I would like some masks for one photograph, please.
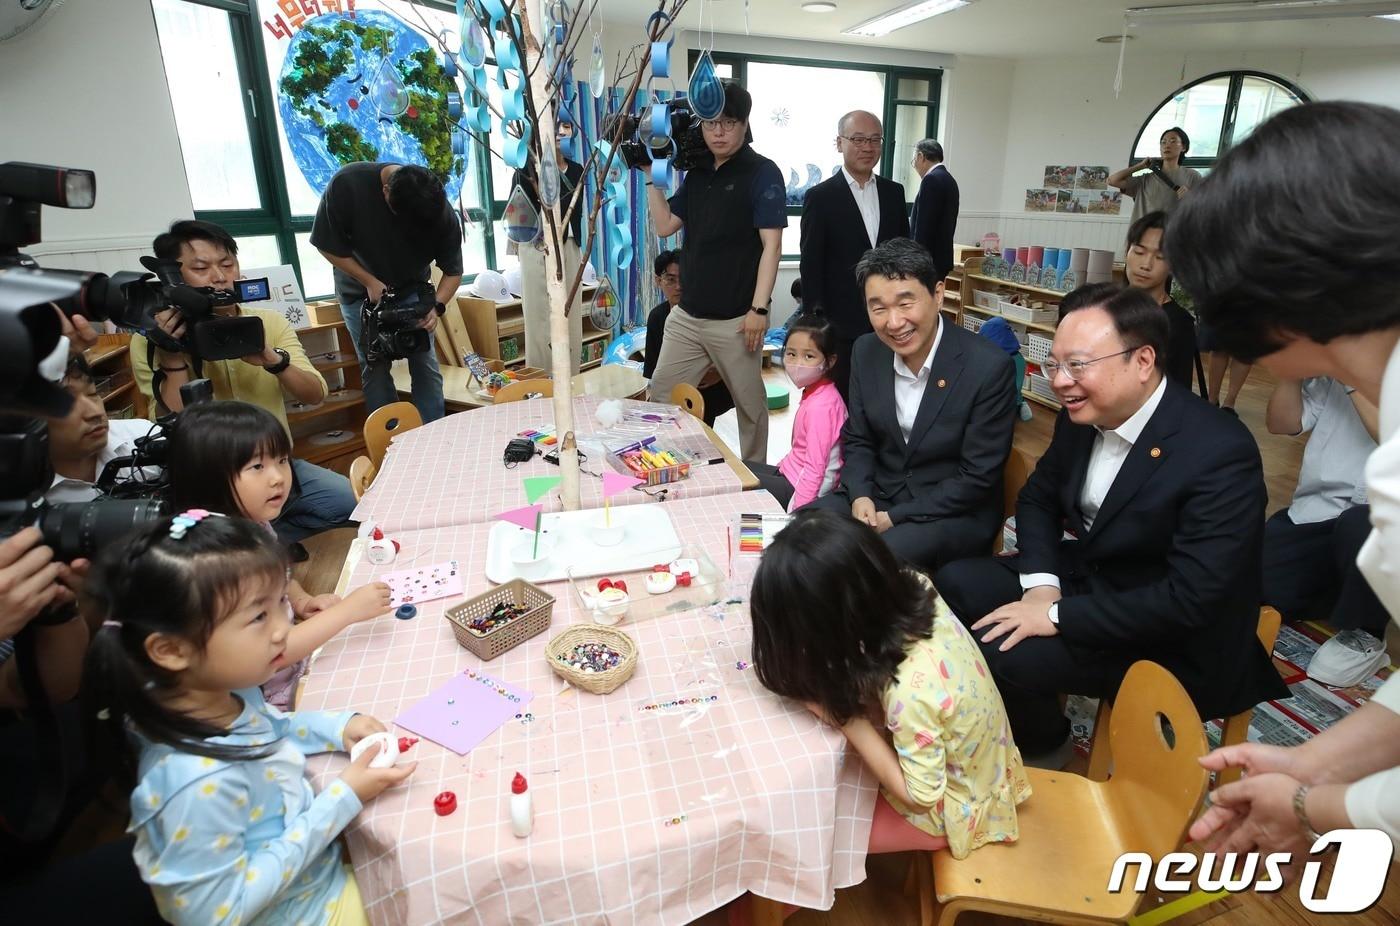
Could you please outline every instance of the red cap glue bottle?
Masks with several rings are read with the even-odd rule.
[[[385,538],[381,528],[375,527],[371,533],[366,553],[366,557],[371,564],[380,565],[389,564],[393,562],[399,550],[399,542]]]
[[[532,797],[528,789],[527,780],[517,771],[511,783],[510,814],[512,830],[516,837],[523,838],[531,834],[533,823],[533,814]]]

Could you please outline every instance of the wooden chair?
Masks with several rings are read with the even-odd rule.
[[[1108,779],[1113,760],[1113,752],[1108,734],[1113,707],[1106,698],[1101,700],[1096,718],[1086,774],[1091,780],[1100,781]],[[1281,616],[1272,606],[1261,607],[1256,636],[1268,654],[1272,654],[1280,630]],[[1254,710],[1253,707],[1224,719],[1221,745],[1235,745],[1246,741]],[[1217,786],[1237,780],[1241,777],[1242,769],[1232,768],[1217,774]]]
[[[494,404],[504,404],[510,402],[522,400],[531,395],[538,395],[548,398],[553,396],[554,392],[553,381],[549,379],[534,379],[512,382],[503,387],[495,394]]]
[[[704,399],[697,388],[686,383],[678,383],[672,390],[669,398],[671,403],[681,407],[697,419],[704,421]]]
[[[391,440],[395,435],[409,431],[422,425],[421,415],[411,402],[401,401],[383,406],[371,413],[365,421],[364,434],[366,449],[375,471],[381,468],[385,454]]]
[[[348,474],[354,496],[357,502],[361,499],[371,484],[376,474],[376,467],[368,456],[360,455],[351,463]]]
[[[1210,774],[1197,763],[1208,749],[1201,720],[1184,688],[1165,668],[1144,660],[1133,665],[1125,677],[1111,722],[1110,740],[1120,759],[1116,773],[1108,782],[1096,782],[1068,773],[1027,768],[1034,795],[1018,808],[1019,839],[1016,843],[984,845],[959,862],[946,849],[933,853],[931,898],[926,891],[920,922],[951,926],[962,911],[977,910],[1042,922],[1123,923],[1133,916],[1143,898],[1130,889],[1114,894],[1105,889],[1116,859],[1125,852],[1142,852],[1156,860],[1182,845],[1188,826],[1200,808]]]
[[[1003,472],[1003,523],[1015,514],[1018,497],[1035,467],[1036,462],[1025,451],[1013,446],[1010,451]],[[994,541],[993,553],[1001,553],[1004,548],[1004,534],[1000,531]]]

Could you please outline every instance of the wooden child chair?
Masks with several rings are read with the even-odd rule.
[[[376,473],[376,468],[368,456],[361,455],[355,458],[350,467],[348,476],[356,502],[360,500],[371,484]]]
[[[1113,754],[1108,735],[1113,705],[1105,698],[1100,700],[1088,761],[1086,776],[1092,780],[1101,781],[1108,779],[1113,760]],[[1272,606],[1261,607],[1256,636],[1267,653],[1272,655],[1281,626],[1281,615]],[[1246,741],[1254,710],[1250,708],[1225,719],[1221,740],[1221,746],[1238,744]],[[1217,786],[1237,780],[1243,771],[1239,768],[1229,768],[1217,775]]]
[[[673,387],[669,397],[671,403],[682,408],[697,419],[704,421],[705,404],[702,395],[697,388],[686,383],[680,383]]]
[[[366,449],[375,471],[382,467],[384,457],[390,442],[394,436],[421,426],[423,422],[417,409],[411,402],[401,401],[380,407],[368,416],[365,423],[364,434]]]
[[[976,910],[1043,922],[1127,922],[1143,899],[1130,890],[1109,894],[1106,882],[1117,858],[1125,852],[1143,852],[1155,860],[1179,848],[1208,788],[1209,773],[1198,764],[1208,747],[1199,715],[1182,685],[1164,667],[1142,660],[1128,670],[1110,721],[1110,741],[1119,759],[1115,775],[1105,783],[1062,772],[1026,768],[1034,795],[1018,808],[1019,839],[1016,843],[986,845],[959,862],[946,849],[933,853],[931,898],[925,890],[921,925],[951,926],[962,911]]]
[[[1004,522],[1015,514],[1018,496],[1024,487],[1035,467],[1036,463],[1025,451],[1013,446],[1010,451],[1003,472],[1003,529],[999,531],[993,543],[993,554],[1004,551]]]
[[[494,404],[502,404],[522,400],[531,395],[539,395],[546,398],[550,398],[554,395],[553,381],[549,379],[533,379],[531,380],[522,380],[509,383],[497,391],[494,397]]]

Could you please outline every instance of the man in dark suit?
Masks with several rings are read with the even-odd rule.
[[[880,120],[869,112],[853,111],[840,118],[836,146],[843,159],[843,169],[805,193],[801,220],[800,267],[804,310],[821,311],[829,317],[838,336],[834,345],[838,360],[830,375],[844,399],[849,397],[850,360],[853,341],[872,330],[853,271],[858,260],[868,249],[893,238],[910,237],[904,190],[900,183],[872,174],[880,156],[883,138]]]
[[[987,550],[1001,525],[1002,472],[1010,449],[1017,397],[1011,358],[997,346],[939,318],[943,284],[926,249],[902,237],[882,244],[862,256],[854,271],[863,292],[874,333],[860,338],[854,348],[847,422],[841,434],[844,457],[839,489],[812,504],[846,513],[874,527],[896,554],[909,563],[928,569]]]
[[[920,186],[914,202],[911,223],[913,239],[929,250],[937,264],[939,279],[946,277],[953,267],[953,241],[959,210],[959,187],[943,163],[944,153],[941,144],[932,138],[921,140],[917,145],[912,165],[921,177]]]
[[[1144,658],[1165,666],[1183,683],[1204,718],[1219,718],[1288,693],[1256,637],[1261,585],[1263,520],[1266,496],[1258,447],[1246,428],[1162,374],[1168,331],[1167,319],[1146,291],[1095,284],[1067,296],[1049,358],[1042,366],[1063,406],[1051,443],[1019,497],[1017,508],[1017,556],[954,562],[935,575],[935,585],[956,615],[974,629],[1004,699],[1016,741],[1026,755],[1048,766],[1067,761],[1070,729],[1056,699],[1061,692],[1113,698],[1130,664]],[[1066,528],[1078,539],[1062,540]]]

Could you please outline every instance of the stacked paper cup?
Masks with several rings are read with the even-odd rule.
[[[1087,271],[1084,282],[1089,283],[1100,283],[1111,282],[1114,252],[1106,250],[1095,249],[1090,252],[1087,265]]]
[[[1026,282],[1032,285],[1039,285],[1041,278],[1041,269],[1043,265],[1045,248],[1041,246],[1029,246],[1029,256],[1025,261],[1027,267],[1026,276]]]
[[[1061,275],[1060,284],[1061,288],[1067,291],[1072,290],[1086,282],[1086,278],[1090,255],[1090,250],[1086,248],[1072,248],[1068,271]]]
[[[1056,288],[1058,279],[1058,266],[1061,249],[1047,246],[1044,250],[1044,258],[1042,262],[1039,286],[1052,289]]]

